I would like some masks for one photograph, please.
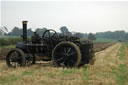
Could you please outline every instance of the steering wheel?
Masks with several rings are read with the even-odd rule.
[[[58,35],[57,32],[51,29],[50,29],[48,30],[47,30],[43,33],[42,38],[43,39],[52,39],[57,40],[58,39]]]

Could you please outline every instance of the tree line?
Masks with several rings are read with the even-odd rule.
[[[112,31],[102,32],[92,33],[88,33],[74,32],[69,31],[69,29],[65,26],[64,26],[60,27],[60,29],[61,33],[57,33],[59,34],[71,36],[75,36],[81,38],[87,38],[91,40],[96,40],[96,38],[105,38],[109,39],[122,40],[128,40],[128,32],[123,31],[123,30],[111,32]],[[1,27],[0,30],[0,35],[13,36],[21,36],[23,32],[22,28],[16,27],[13,28],[12,31],[7,33],[8,30],[7,27],[3,26],[5,27]],[[47,30],[47,28],[36,28],[38,29],[34,30],[38,32],[41,37],[43,33],[45,33],[43,32]],[[27,34],[28,36],[32,36],[34,32],[30,27],[28,30],[27,28]]]
[[[112,31],[103,32],[99,32],[95,34],[96,37],[101,38],[115,39],[118,40],[128,40],[128,32],[126,32],[122,30],[121,31],[117,31],[111,32]]]

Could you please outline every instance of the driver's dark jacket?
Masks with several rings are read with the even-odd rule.
[[[34,34],[32,37],[32,43],[35,44],[40,43],[41,42],[41,38],[38,34]]]

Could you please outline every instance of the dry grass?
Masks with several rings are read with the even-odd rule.
[[[118,73],[114,73],[115,72],[119,70],[118,69],[121,63],[126,64],[128,65],[128,56],[127,58],[128,54],[124,55],[124,57],[121,61],[120,58],[120,47],[122,47],[120,43],[118,43],[100,52],[96,53],[96,61],[94,65],[86,65],[80,68],[58,68],[51,65],[51,62],[40,63],[33,65],[29,67],[19,68],[14,69],[6,67],[5,61],[0,61],[0,85],[121,85],[120,82],[117,82],[117,77]],[[122,85],[127,85],[128,83],[126,80]],[[122,52],[128,52],[128,50],[126,49]],[[114,69],[114,72],[113,71]]]

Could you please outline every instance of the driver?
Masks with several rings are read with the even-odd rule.
[[[41,42],[41,38],[38,33],[39,32],[34,32],[34,35],[32,37],[32,43],[34,44],[38,44],[36,43],[40,44]]]

